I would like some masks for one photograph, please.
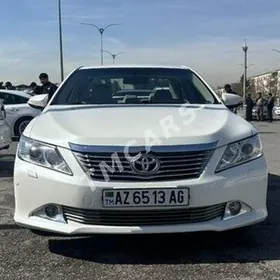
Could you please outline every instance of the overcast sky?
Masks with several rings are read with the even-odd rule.
[[[249,76],[280,68],[280,54],[271,51],[272,47],[280,49],[280,0],[140,0],[62,0],[63,24],[65,58],[65,70],[66,74],[78,66],[100,64],[100,38],[98,33],[93,27],[81,25],[81,22],[92,23],[102,26],[112,23],[121,23],[123,25],[109,28],[105,33],[104,48],[114,53],[125,52],[117,58],[117,63],[126,64],[157,64],[188,65],[204,76],[212,86],[221,85],[227,82],[238,80],[242,72],[243,54],[241,49],[246,35],[249,48],[249,64],[255,64],[249,68]],[[60,73],[59,60],[57,0],[2,0],[0,22],[2,37],[0,44],[0,81],[10,80],[14,83],[29,83],[34,80],[38,82],[38,73],[43,72],[48,72],[53,82],[59,82]],[[112,60],[109,55],[105,54],[105,64],[111,64]]]

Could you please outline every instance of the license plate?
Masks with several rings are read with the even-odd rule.
[[[189,188],[155,188],[153,189],[117,189],[103,190],[102,200],[103,202],[103,207],[107,208],[126,207],[135,207],[172,206],[187,206],[189,203]]]

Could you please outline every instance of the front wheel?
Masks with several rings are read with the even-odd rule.
[[[14,128],[14,133],[16,137],[20,137],[24,130],[32,119],[32,117],[23,117],[16,121]]]

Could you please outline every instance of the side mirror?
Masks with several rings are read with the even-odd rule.
[[[222,96],[222,101],[224,102],[225,106],[229,108],[230,109],[238,107],[243,104],[243,100],[239,95],[228,93],[223,93]]]
[[[32,107],[36,109],[42,110],[47,106],[49,99],[49,98],[48,94],[39,94],[30,98],[27,103]]]

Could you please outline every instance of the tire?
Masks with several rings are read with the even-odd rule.
[[[33,118],[34,117],[23,117],[19,119],[18,119],[15,124],[14,127],[14,134],[16,137],[20,137],[24,129]]]

